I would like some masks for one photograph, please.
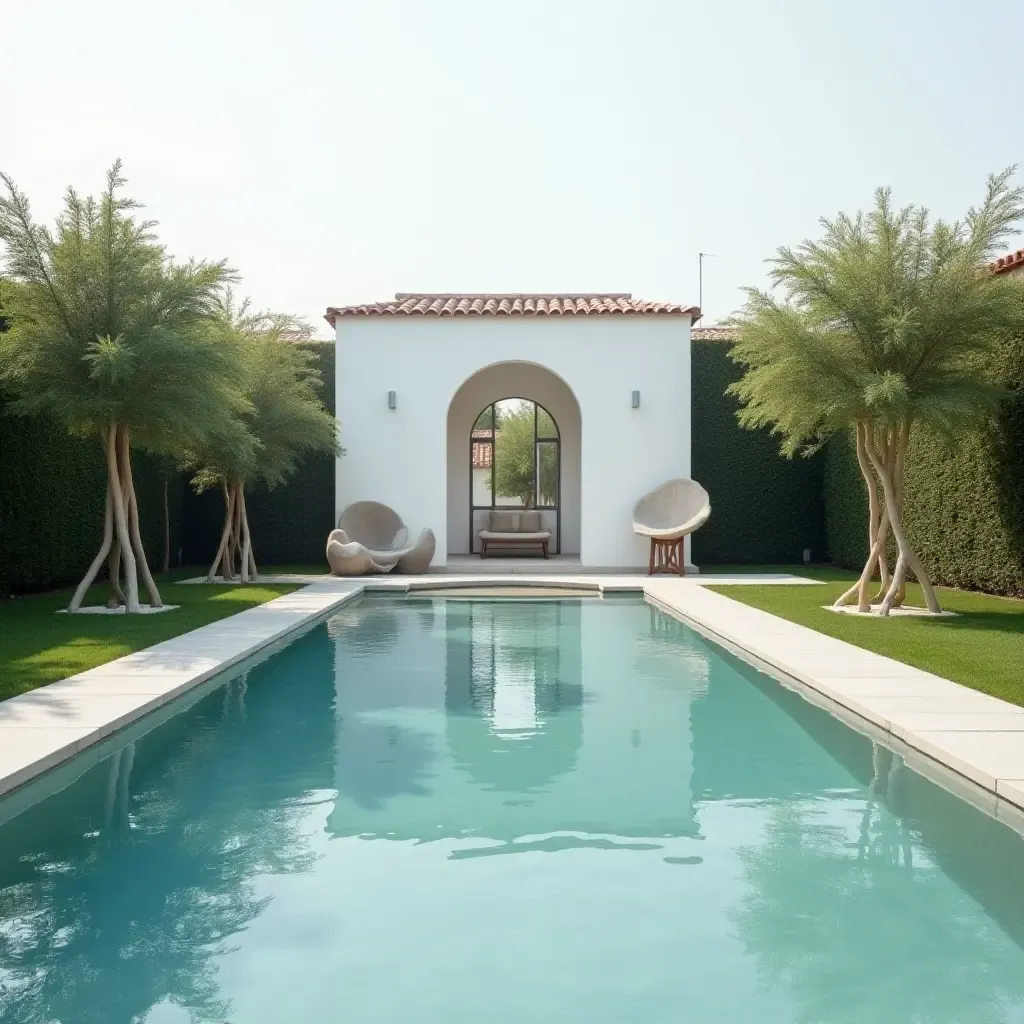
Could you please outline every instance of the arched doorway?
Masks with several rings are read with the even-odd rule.
[[[474,420],[470,442],[470,534],[468,541],[471,553],[476,551],[475,536],[482,525],[480,521],[493,510],[524,508],[540,511],[553,535],[552,553],[560,553],[560,501],[561,439],[557,424],[549,411],[537,402],[523,398],[505,398],[487,405]]]
[[[539,510],[553,537],[552,554],[578,555],[580,550],[581,464],[581,419],[578,401],[566,381],[545,367],[527,362],[500,362],[483,367],[462,383],[449,403],[447,439],[447,553],[463,556],[479,552],[478,533],[494,508],[532,507]]]

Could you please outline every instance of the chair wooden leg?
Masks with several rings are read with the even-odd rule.
[[[658,573],[666,573],[684,576],[683,552],[683,538],[668,540],[652,538],[649,568],[649,576]]]
[[[549,558],[549,541],[542,541],[542,548],[544,560]]]

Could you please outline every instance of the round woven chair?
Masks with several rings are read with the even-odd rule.
[[[700,484],[690,478],[678,478],[666,482],[640,499],[634,507],[632,518],[634,531],[640,535],[649,537],[651,541],[649,574],[663,572],[684,575],[683,539],[705,523],[711,514],[710,496]]]
[[[374,501],[361,501],[348,506],[341,514],[337,528],[328,537],[326,555],[333,574],[347,576],[358,576],[385,573],[396,569],[401,574],[420,574],[426,572],[436,549],[436,539],[432,530],[424,528],[414,544],[408,544],[409,531],[396,512],[388,506]]]

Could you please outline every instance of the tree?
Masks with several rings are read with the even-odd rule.
[[[1018,1005],[1024,996],[1019,949],[973,894],[943,872],[942,849],[927,845],[916,828],[908,785],[911,773],[897,754],[874,744],[872,781],[865,795],[838,792],[773,801],[764,806],[764,827],[751,830],[756,840],[737,849],[743,880],[740,897],[728,914],[747,956],[752,958],[763,988],[786,995],[792,1003],[792,1019],[807,1024],[875,1024],[880,1021],[999,1024],[1006,1021],[1006,1007]]]
[[[816,451],[833,432],[847,430],[855,435],[859,465],[869,494],[869,555],[859,581],[836,604],[857,600],[860,611],[870,611],[869,586],[876,569],[880,571],[883,616],[903,599],[907,571],[916,575],[931,613],[941,609],[925,568],[910,542],[903,525],[904,469],[913,429],[920,426],[950,440],[995,409],[1003,393],[993,382],[993,357],[1001,341],[1024,326],[1024,289],[1008,275],[991,275],[986,267],[1024,215],[1024,188],[1010,188],[1013,167],[989,178],[983,202],[958,222],[932,221],[924,207],[892,208],[889,189],[877,190],[872,212],[823,220],[824,238],[781,250],[771,262],[772,283],[783,290],[784,298],[749,288],[745,308],[735,321],[741,332],[731,356],[746,367],[743,378],[728,389],[743,403],[738,418],[745,428],[769,427],[782,437],[782,452],[788,456]],[[899,556],[890,575],[885,545],[891,530]]]
[[[311,339],[310,328],[295,316],[266,312],[250,312],[248,300],[236,307],[230,289],[220,295],[216,328],[236,354],[236,384],[246,403],[245,410],[221,429],[209,433],[190,453],[188,463],[195,471],[194,484],[200,490],[216,485],[223,492],[225,509],[221,540],[207,579],[214,580],[219,566],[224,579],[234,579],[236,562],[242,583],[255,579],[257,573],[244,494],[248,485],[259,480],[271,488],[284,481],[295,469],[301,455],[316,452],[341,453],[335,419],[324,408],[317,395],[322,384],[313,353],[297,344]]]
[[[543,421],[551,424],[550,433],[554,436],[554,425],[549,415],[531,402],[524,402],[516,409],[496,407],[495,452],[495,496],[519,498],[525,508],[535,506],[538,492],[542,498],[556,494],[557,464],[551,448],[550,458],[547,449],[537,450],[535,431],[535,412]],[[539,489],[537,478],[538,469],[540,474]]]
[[[140,204],[123,197],[120,161],[107,173],[106,188],[98,200],[68,189],[54,232],[33,222],[28,200],[7,175],[0,175],[7,192],[0,199],[0,238],[6,245],[6,271],[18,284],[10,304],[11,329],[0,337],[0,380],[10,384],[16,396],[10,409],[21,414],[49,413],[64,423],[72,433],[97,437],[104,448],[108,481],[103,538],[98,552],[71,600],[69,611],[78,611],[87,589],[107,559],[112,588],[128,612],[139,612],[138,573],[142,574],[153,607],[162,604],[143,549],[131,462],[132,443],[157,451],[171,451],[232,419],[244,405],[231,383],[230,349],[205,326],[216,308],[217,293],[232,274],[223,262],[174,263],[154,234],[155,222],[138,220],[132,213]]]

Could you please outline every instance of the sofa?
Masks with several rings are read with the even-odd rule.
[[[486,558],[494,546],[505,549],[539,548],[545,559],[549,558],[550,530],[546,529],[541,512],[534,510],[496,510],[490,510],[487,527],[478,533],[481,544],[481,558]]]

